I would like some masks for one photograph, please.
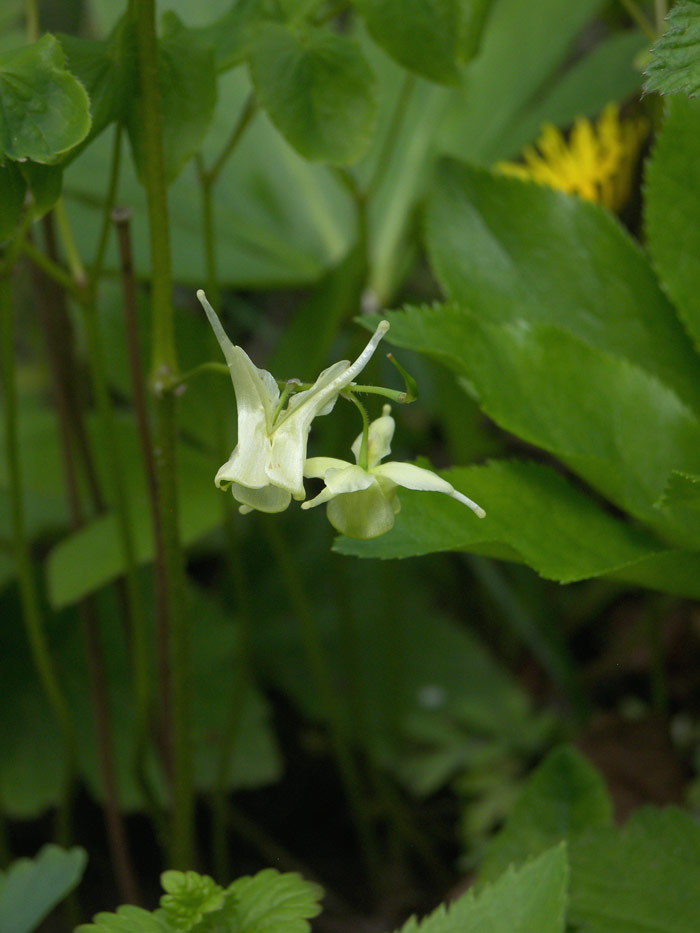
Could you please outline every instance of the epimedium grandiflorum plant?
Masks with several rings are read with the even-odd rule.
[[[3,362],[8,489],[13,503],[11,534],[27,632],[35,666],[63,739],[65,764],[55,785],[43,787],[37,809],[59,800],[66,835],[72,788],[79,772],[105,801],[112,854],[126,899],[136,894],[120,810],[147,806],[176,868],[192,864],[194,782],[224,798],[235,731],[221,746],[215,776],[205,768],[208,750],[193,725],[191,627],[182,548],[228,520],[230,498],[206,498],[212,464],[190,440],[215,431],[191,418],[183,441],[177,423],[189,400],[179,401],[187,342],[175,343],[173,283],[204,284],[216,308],[226,307],[221,286],[269,287],[315,282],[323,272],[351,284],[331,312],[306,309],[280,351],[319,372],[344,318],[356,311],[361,291],[369,308],[385,303],[410,266],[416,242],[412,218],[436,152],[465,151],[482,163],[512,156],[544,118],[573,119],[580,106],[595,113],[606,103],[589,79],[607,67],[616,100],[634,88],[637,77],[621,69],[641,44],[638,33],[608,37],[589,59],[567,60],[570,43],[598,10],[593,0],[563,8],[553,0],[539,0],[537,17],[515,0],[434,3],[383,2],[340,9],[332,2],[235,1],[219,20],[191,25],[167,9],[158,24],[154,2],[137,0],[91,11],[108,28],[93,36],[42,35],[36,3],[26,0],[27,39],[0,53],[0,172]],[[46,344],[57,420],[43,436],[41,481],[26,473],[20,459],[21,401],[16,396],[12,276],[29,265]],[[91,684],[89,695],[71,696],[50,649],[40,582],[29,545],[48,528],[65,532],[47,561],[47,593],[54,608],[76,605],[84,625]],[[307,473],[322,476],[332,493],[333,480],[360,476],[365,487],[338,496],[382,491],[383,529],[396,512],[396,490],[378,481],[392,464],[370,463],[369,419],[349,473],[307,457]],[[322,664],[313,662],[338,761],[366,853],[375,847],[359,805],[357,770]],[[122,273],[129,359],[126,382],[117,382],[109,365],[114,348],[100,328],[109,274]],[[100,592],[116,579],[128,627],[129,677],[113,673],[117,650],[100,650]],[[136,568],[153,559],[156,572],[157,676],[151,672],[149,598]],[[105,686],[128,693],[136,714],[120,734]],[[91,730],[79,717],[84,707],[96,710],[100,771],[92,767]],[[569,101],[539,91],[565,66]],[[139,322],[150,346],[149,378],[142,379],[137,333]],[[231,420],[229,402],[218,388],[210,398],[219,423]],[[471,491],[471,484],[431,479],[449,509],[455,486]],[[111,236],[112,209],[119,203],[133,209],[134,223],[118,214],[118,237]],[[498,76],[504,103],[494,121],[491,88]],[[441,497],[424,496],[422,508],[437,522]],[[91,405],[83,406],[82,362],[89,372]],[[386,478],[404,485],[419,481],[404,470]],[[139,306],[133,268],[148,285]],[[536,62],[517,49],[542,46]],[[114,388],[129,404],[115,412]],[[214,456],[228,456],[216,436]],[[289,404],[304,393],[291,384]],[[405,508],[392,537],[412,513]],[[466,83],[465,70],[481,47]]]

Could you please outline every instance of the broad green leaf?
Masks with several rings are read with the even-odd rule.
[[[159,40],[159,74],[167,181],[171,184],[199,149],[211,122],[216,102],[216,74],[213,51],[194,30],[187,29],[173,12],[169,11],[162,18],[163,33]],[[127,125],[137,171],[143,172],[143,117],[140,93],[137,88],[128,104]]]
[[[670,528],[655,507],[671,471],[700,472],[700,422],[673,391],[636,365],[595,348],[559,328],[518,320],[501,324],[486,323],[484,311],[479,315],[448,306],[388,315],[393,325],[388,338],[400,345],[429,352],[466,378],[476,393],[483,409],[499,426],[552,453],[620,507],[668,533],[676,543],[694,546],[697,539],[689,542],[681,529]]]
[[[354,0],[354,5],[364,18],[370,35],[389,55],[406,68],[437,82],[457,85],[461,79],[457,61],[461,54],[462,0]]]
[[[700,102],[676,97],[668,102],[666,122],[658,136],[646,170],[645,221],[648,248],[662,285],[673,301],[696,347],[700,349],[700,231],[696,219],[700,204]]]
[[[208,914],[219,911],[224,904],[225,896],[224,890],[211,877],[192,871],[183,872],[170,870],[161,874],[161,884],[166,893],[161,897],[160,902],[163,914],[173,929],[187,933],[201,921]]]
[[[97,136],[112,122],[123,119],[128,109],[130,99],[135,92],[138,80],[137,63],[137,53],[134,30],[127,18],[123,17],[115,26],[107,40],[94,40],[63,34],[59,37],[66,55],[67,67],[82,83],[89,95],[92,123],[89,134],[83,142],[83,146]]]
[[[400,933],[466,933],[470,931],[487,933],[563,933],[565,926],[569,869],[565,844],[559,844],[517,870],[510,869],[493,884],[484,888],[477,893],[472,889],[448,907],[442,906],[420,922],[414,918],[402,927]]]
[[[700,0],[683,0],[673,6],[668,17],[668,26],[662,37],[654,46],[652,50],[653,58],[646,71],[647,79],[644,91],[658,91],[662,93],[683,92],[692,96],[700,90]]]
[[[660,809],[645,807],[635,812],[622,830],[608,829],[594,831],[574,841],[570,847],[571,875],[571,901],[569,919],[575,926],[598,933],[683,933],[700,928],[700,887],[697,882],[700,871],[700,827],[693,817],[675,808]]]
[[[323,889],[318,885],[304,879],[296,873],[280,873],[270,867],[254,875],[239,878],[228,887],[227,893],[235,898],[238,924],[234,933],[266,933],[273,930],[277,933],[308,933],[311,928],[308,920],[322,911],[319,902],[323,896]]]
[[[520,863],[561,841],[569,841],[588,830],[612,825],[612,809],[611,802],[602,778],[585,757],[572,746],[562,746],[550,753],[529,779],[503,828],[491,841],[479,874],[480,881],[490,881],[499,877],[510,865]]]
[[[26,189],[26,182],[19,166],[11,162],[0,166],[0,244],[14,235],[21,218]]]
[[[118,908],[116,913],[98,913],[90,924],[83,924],[77,927],[75,933],[172,933],[172,929],[166,921],[155,915],[141,908],[130,905],[125,905]]]
[[[640,247],[611,215],[601,207],[536,184],[491,174],[447,159],[438,166],[437,181],[427,214],[427,240],[433,268],[448,296],[471,310],[483,321],[501,322],[518,320],[557,326],[600,350],[629,360],[663,381],[685,401],[700,410],[700,382],[697,378],[697,357],[668,300],[664,296]]]
[[[0,55],[0,155],[13,160],[28,158],[41,163],[51,162],[76,145],[87,135],[90,127],[89,99],[85,90],[78,80],[66,70],[64,54],[58,41],[52,35],[45,35],[33,45]]]
[[[281,133],[306,159],[341,164],[354,162],[363,154],[370,140],[377,112],[377,93],[375,79],[357,41],[326,29],[310,27],[297,33],[281,25],[266,24],[257,31],[250,55],[251,74],[259,101]]]
[[[516,461],[496,461],[483,466],[459,468],[441,472],[456,488],[478,501],[486,510],[486,519],[479,520],[470,516],[452,500],[437,494],[400,491],[402,509],[392,532],[373,541],[359,542],[339,537],[333,548],[340,553],[366,557],[401,558],[448,550],[462,550],[510,560],[523,561],[545,578],[567,583],[591,577],[625,573],[629,566],[650,561],[667,552],[653,537],[615,518],[595,504],[593,500],[548,466]]]
[[[31,933],[50,912],[80,882],[87,860],[87,854],[81,847],[65,850],[53,845],[45,845],[34,859],[23,858],[12,862],[6,871],[0,873],[0,930],[4,933]]]
[[[231,69],[245,60],[257,27],[267,21],[274,21],[279,18],[277,3],[273,0],[233,0],[229,9],[221,16],[209,25],[198,27],[194,31],[202,41],[213,48],[217,70],[224,71]]]

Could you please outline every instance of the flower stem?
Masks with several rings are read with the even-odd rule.
[[[251,92],[247,98],[238,120],[234,127],[230,136],[219,155],[210,169],[204,172],[204,176],[207,186],[211,187],[218,177],[224,165],[237,146],[256,113],[258,108],[256,96]],[[212,297],[212,302],[217,306]]]
[[[112,404],[107,381],[97,308],[94,304],[85,307],[83,316],[92,381],[100,425],[101,443],[105,452],[113,504],[124,561],[126,598],[130,632],[129,642],[134,689],[136,742],[134,753],[135,771],[138,783],[142,786],[146,783],[145,770],[145,755],[149,730],[151,696],[148,645],[148,626],[142,593],[137,574],[136,551],[131,522],[131,518]]]
[[[90,282],[93,289],[97,287],[102,271],[112,223],[112,211],[115,205],[121,168],[122,134],[122,125],[118,122],[115,126],[109,179],[107,193],[103,207],[103,214],[101,227],[94,259],[90,271]]]
[[[362,437],[358,460],[358,464],[363,470],[368,471],[369,423],[368,415],[365,408],[355,395],[348,393],[343,393],[344,396],[354,403],[360,412],[363,424]]]
[[[327,718],[333,750],[339,774],[344,788],[370,883],[375,883],[378,878],[379,862],[376,839],[366,805],[359,771],[347,734],[340,702],[334,687],[332,671],[325,651],[314,612],[308,599],[297,567],[277,523],[263,519],[261,523],[273,552],[286,588],[290,604],[300,625],[304,649],[318,695]]]
[[[172,776],[170,860],[173,868],[190,868],[193,862],[194,828],[194,800],[192,746],[189,618],[186,607],[186,585],[183,554],[179,534],[176,465],[177,430],[176,401],[172,384],[178,373],[172,302],[172,277],[160,86],[159,82],[155,0],[135,0],[133,7],[136,24],[143,126],[143,174],[148,206],[151,254],[152,387],[155,405],[154,457],[162,541],[162,574],[167,588],[168,652],[171,707],[169,718],[172,741]]]
[[[170,710],[169,685],[167,596],[167,583],[164,573],[165,563],[163,537],[159,506],[157,481],[148,411],[146,383],[142,368],[138,333],[136,284],[131,244],[130,224],[131,212],[125,208],[117,208],[112,211],[112,218],[116,228],[121,265],[126,343],[138,433],[144,464],[155,546],[156,612],[156,647],[159,691],[161,710]],[[172,784],[172,750],[169,744],[170,730],[166,728],[162,737],[163,753],[166,771]],[[155,821],[160,829],[160,816],[155,799],[151,799],[151,808]],[[143,791],[150,793],[150,786]]]
[[[83,427],[74,384],[75,362],[73,358],[71,329],[63,291],[53,280],[38,272],[39,308],[55,390],[60,443],[63,459],[65,484],[71,525],[77,531],[84,523],[84,513],[74,448],[79,446],[87,469],[90,458]],[[96,605],[90,596],[80,602],[79,611],[83,625],[93,710],[95,715],[99,762],[105,795],[104,813],[110,852],[121,895],[127,901],[138,901],[138,891],[131,862],[124,823],[120,807],[114,756],[112,728],[106,688],[106,674],[98,627]],[[49,258],[56,262],[56,247],[50,214],[43,219]],[[91,483],[98,508],[101,501],[98,485]]]
[[[81,288],[85,286],[87,281],[85,269],[82,263],[65,207],[64,198],[60,197],[54,206],[53,211],[66,255],[67,264],[74,282]]]

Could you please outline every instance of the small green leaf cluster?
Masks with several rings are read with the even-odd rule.
[[[319,913],[322,890],[317,884],[305,880],[295,873],[280,873],[273,869],[266,869],[253,876],[240,877],[226,888],[219,886],[212,878],[193,872],[167,871],[160,877],[165,894],[161,897],[159,909],[152,913],[140,908],[126,905],[119,908],[115,914],[99,913],[92,923],[79,926],[76,933],[262,933],[271,929],[279,933],[308,933],[310,928],[308,920]]]

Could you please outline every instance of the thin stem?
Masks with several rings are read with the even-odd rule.
[[[130,649],[136,714],[135,770],[137,779],[142,786],[147,782],[145,776],[145,753],[147,745],[151,697],[148,646],[148,627],[143,598],[137,575],[136,551],[131,522],[131,518],[112,404],[108,387],[97,308],[93,305],[85,308],[84,321],[89,361],[101,432],[101,442],[104,447],[119,537],[124,559],[126,598],[130,632],[129,645]]]
[[[224,165],[237,146],[256,113],[258,105],[255,95],[251,91],[245,103],[238,120],[222,150],[210,169],[205,172],[206,183],[211,186],[217,179]]]
[[[668,11],[668,7],[667,0],[655,0],[654,9],[655,7],[655,19],[658,36],[662,34],[664,30],[665,21]]]
[[[651,40],[655,42],[658,37],[654,26],[640,7],[635,0],[619,0],[625,9],[630,17]]]
[[[78,285],[68,272],[25,238],[21,244],[21,251],[45,274],[63,288],[79,304],[85,304],[87,296],[83,288]]]
[[[225,497],[221,497],[222,518],[238,611],[238,657],[226,720],[220,742],[217,775],[211,799],[213,824],[212,829],[212,855],[216,876],[224,883],[231,876],[228,844],[229,806],[229,776],[247,696],[253,677],[251,658],[252,618],[250,594],[233,513]],[[203,238],[207,276],[207,290],[216,305],[220,304],[221,293],[219,286],[212,196],[215,177],[207,174],[202,158],[198,154],[196,161],[201,192]],[[226,417],[221,404],[221,397],[216,393],[211,410],[216,453],[219,462],[228,455],[225,424]],[[207,363],[190,371],[189,375],[202,371],[229,373],[228,365],[219,363]],[[216,344],[216,338],[210,330],[208,339],[213,348]],[[237,142],[242,136],[242,130],[234,134]]]
[[[358,464],[363,470],[368,471],[369,421],[367,411],[360,401],[353,395],[343,393],[346,397],[354,403],[360,412],[362,419],[363,426],[362,431],[362,438],[358,460]]]
[[[78,443],[80,415],[73,387],[70,381],[72,372],[71,343],[68,333],[68,317],[64,302],[64,295],[55,282],[38,273],[39,305],[56,395],[59,434],[64,467],[64,476],[72,528],[76,530],[83,526],[84,518],[73,446]],[[105,793],[105,818],[110,851],[121,896],[128,901],[138,900],[138,893],[127,844],[126,833],[120,808],[114,758],[110,714],[105,690],[106,678],[105,667],[99,639],[96,611],[92,599],[88,597],[80,603],[80,613],[84,628],[93,707],[96,717],[97,737],[101,770]],[[51,222],[48,216],[45,221],[49,253],[54,247]]]
[[[80,257],[67,214],[63,197],[59,197],[53,209],[62,243],[66,252],[67,264],[74,282],[79,286],[84,287],[87,282],[86,272]]]
[[[2,374],[4,398],[7,464],[12,520],[14,552],[23,612],[23,621],[35,668],[42,688],[61,734],[64,754],[64,774],[59,817],[60,841],[67,845],[70,838],[70,800],[77,767],[77,743],[73,721],[50,650],[38,594],[24,518],[24,492],[19,459],[18,414],[14,349],[14,336],[11,282],[11,266],[8,262],[0,278],[0,351],[2,355]]]
[[[300,625],[304,648],[316,689],[327,717],[333,749],[339,774],[343,784],[370,882],[375,883],[378,877],[379,861],[376,840],[365,802],[359,771],[346,732],[341,705],[333,684],[332,671],[324,649],[316,618],[289,548],[283,538],[277,523],[263,519],[262,524],[285,585],[290,603]]]
[[[91,286],[93,290],[97,287],[102,271],[112,223],[112,211],[115,205],[121,168],[122,134],[122,126],[118,121],[115,126],[111,160],[110,175],[106,197],[104,202],[101,228],[98,243],[90,273]]]
[[[135,0],[133,8],[136,25],[143,124],[143,172],[148,206],[151,254],[152,385],[155,396],[155,445],[154,456],[162,537],[162,571],[167,588],[168,656],[170,670],[171,724],[174,780],[171,804],[171,864],[173,868],[189,868],[193,860],[194,824],[194,789],[193,784],[189,623],[186,605],[186,586],[183,554],[179,534],[176,463],[177,432],[176,403],[171,384],[178,374],[172,303],[172,277],[160,86],[159,82],[155,0]]]
[[[156,637],[159,693],[163,720],[166,724],[162,731],[163,757],[170,784],[174,781],[172,770],[173,760],[170,729],[167,724],[167,712],[170,708],[170,691],[168,649],[167,586],[165,572],[164,543],[159,503],[156,471],[148,412],[146,384],[142,368],[138,333],[136,283],[134,271],[130,229],[131,211],[121,208],[113,211],[112,216],[116,229],[120,256],[126,341],[136,418],[142,455],[144,462],[155,545],[156,613]]]
[[[214,361],[207,361],[192,368],[174,379],[171,384],[173,388],[180,386],[188,382],[194,377],[201,374],[209,372],[214,372],[223,375],[230,376],[230,370],[226,364]]]
[[[38,40],[40,32],[40,24],[38,4],[38,0],[25,0],[26,31],[28,43],[33,43]]]

